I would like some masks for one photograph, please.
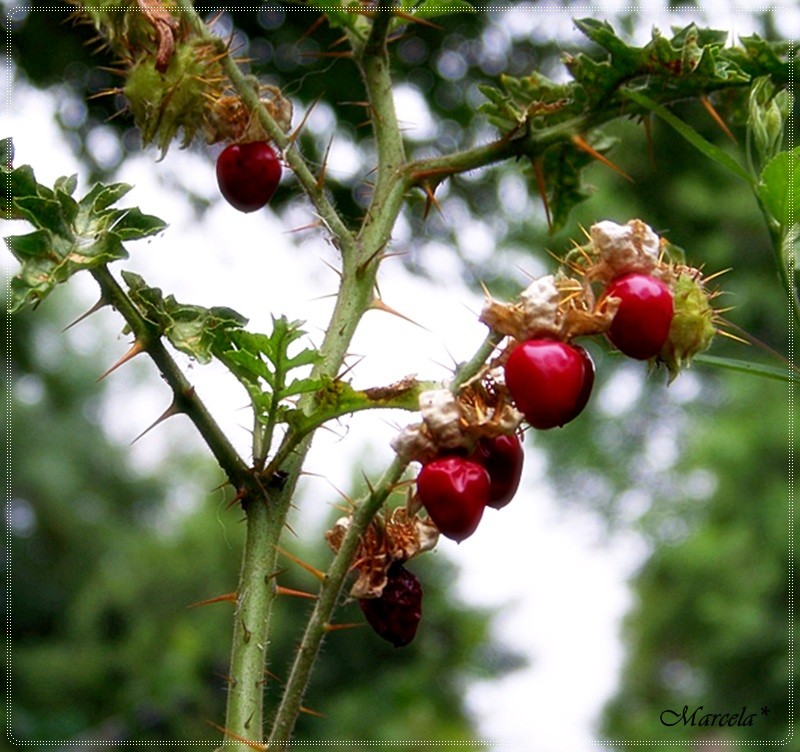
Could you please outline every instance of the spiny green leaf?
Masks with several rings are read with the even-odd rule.
[[[129,296],[144,317],[158,328],[160,332],[177,349],[204,363],[209,362],[217,351],[227,347],[233,332],[241,329],[248,321],[232,309],[224,307],[206,307],[178,303],[172,295],[164,297],[160,288],[148,287],[142,277],[131,272],[123,271],[122,276],[129,288]]]
[[[59,178],[52,189],[37,182],[32,168],[26,165],[12,170],[3,164],[0,171],[10,192],[6,216],[25,219],[36,228],[36,233],[6,240],[9,248],[22,265],[12,284],[11,310],[17,310],[27,303],[40,301],[58,284],[66,281],[78,271],[97,267],[128,256],[122,241],[144,237],[164,229],[165,223],[136,209],[114,209],[111,205],[129,191],[131,186],[116,184],[108,186],[97,184],[78,202],[72,197],[77,185],[77,176]]]

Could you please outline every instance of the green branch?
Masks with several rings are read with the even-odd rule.
[[[284,688],[283,696],[272,726],[272,731],[269,738],[270,749],[281,750],[286,749],[309,682],[315,661],[329,628],[333,612],[340,599],[345,580],[350,571],[361,537],[404,473],[409,463],[396,457],[377,484],[356,506],[340,546],[327,571],[301,642],[298,648],[289,678]],[[504,336],[491,331],[474,355],[458,369],[450,386],[454,392],[478,374]]]
[[[173,393],[174,406],[177,411],[185,413],[193,423],[230,481],[239,491],[252,489],[252,476],[244,460],[240,457],[163,344],[160,333],[139,311],[106,267],[102,266],[89,270],[101,289],[102,297],[120,313],[130,328],[141,349],[149,355]]]

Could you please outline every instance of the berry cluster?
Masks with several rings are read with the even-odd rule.
[[[421,400],[422,423],[407,428],[394,442],[394,449],[405,458],[423,464],[416,481],[417,499],[443,535],[459,542],[475,533],[486,505],[501,508],[511,500],[519,483],[524,456],[516,427],[524,420],[532,428],[545,430],[564,425],[578,416],[589,401],[596,373],[591,356],[575,339],[602,336],[624,355],[639,360],[665,363],[673,377],[696,353],[708,347],[715,332],[715,314],[699,270],[668,260],[672,248],[643,222],[635,219],[622,226],[608,220],[591,226],[589,243],[572,251],[557,274],[536,279],[513,304],[488,299],[480,320],[506,338],[500,351],[473,383],[455,395],[426,393]]]
[[[562,426],[576,418],[589,402],[596,372],[590,353],[574,339],[600,336],[627,357],[666,365],[672,378],[699,352],[708,347],[716,331],[715,313],[700,270],[668,260],[672,249],[645,224],[634,219],[623,226],[605,220],[590,227],[590,242],[570,254],[557,274],[536,279],[512,304],[488,299],[480,319],[504,338],[495,357],[472,379],[457,390],[442,388],[420,395],[421,422],[406,427],[393,441],[392,446],[405,461],[421,463],[413,494],[404,508],[396,509],[390,521],[380,519],[363,542],[355,563],[360,575],[352,591],[373,630],[396,646],[406,645],[414,637],[421,614],[422,585],[402,566],[409,558],[434,546],[439,534],[460,543],[476,531],[487,507],[502,509],[513,499],[519,486],[525,457],[519,429],[523,423],[542,431]],[[335,549],[339,534],[336,526],[328,538]],[[346,517],[337,526],[347,525]]]

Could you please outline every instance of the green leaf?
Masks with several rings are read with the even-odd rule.
[[[657,102],[636,89],[625,89],[625,97],[655,114],[671,126],[690,143],[707,157],[749,183],[753,184],[753,179],[749,172],[735,159],[716,145],[708,141],[690,126]]]
[[[15,199],[14,203],[21,216],[36,226],[63,237],[70,237],[70,228],[65,220],[62,204],[57,199],[45,198],[38,196],[28,196]]]
[[[129,192],[133,186],[122,183],[107,185],[98,184],[95,189],[84,197],[82,204],[90,204],[95,212],[100,212],[112,205]]]
[[[702,363],[706,365],[749,374],[760,377],[788,382],[797,381],[800,375],[789,366],[783,367],[776,367],[747,361],[704,354],[699,354],[693,359],[693,363]]]
[[[314,349],[306,348],[295,354],[290,354],[291,346],[305,335],[300,321],[290,321],[284,317],[273,318],[273,328],[271,334],[255,333],[244,330],[232,331],[226,342],[218,342],[214,353],[248,390],[257,419],[265,425],[277,422],[286,422],[296,409],[285,401],[290,398],[304,393],[317,391],[322,383],[309,377],[289,378],[289,374],[300,368],[314,366],[322,356]]]
[[[781,152],[769,161],[762,171],[756,190],[759,199],[764,207],[776,221],[780,223],[784,232],[788,231],[793,224],[800,223],[800,146],[790,151]]]
[[[19,260],[24,262],[27,258],[37,258],[46,256],[50,248],[50,235],[46,231],[40,230],[25,235],[17,236],[10,236],[5,238],[6,245],[15,257]]]
[[[122,276],[129,288],[129,297],[143,317],[155,325],[174,347],[202,363],[208,363],[219,349],[228,349],[231,337],[248,322],[245,318],[232,309],[224,307],[205,307],[178,303],[172,295],[164,297],[160,288],[149,287],[141,276],[123,270]]]
[[[17,310],[27,303],[40,301],[58,284],[63,283],[79,271],[98,267],[129,256],[122,241],[145,237],[163,229],[166,225],[162,220],[142,213],[138,208],[118,209],[111,206],[131,189],[125,184],[104,185],[98,183],[78,202],[72,196],[77,186],[77,176],[58,178],[53,190],[37,182],[33,171],[28,165],[10,170],[4,166],[0,170],[11,193],[4,196],[8,201],[7,217],[27,219],[36,229],[36,233],[6,239],[9,248],[22,265],[12,282],[12,310]]]
[[[141,239],[158,233],[166,228],[166,223],[158,217],[144,214],[137,208],[116,211],[118,216],[112,220],[111,230],[124,241]]]

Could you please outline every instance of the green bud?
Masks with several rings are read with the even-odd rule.
[[[687,268],[684,272],[680,270],[675,279],[673,290],[674,304],[674,314],[667,341],[659,354],[659,358],[666,363],[673,380],[682,368],[688,367],[693,357],[709,347],[716,332],[714,321],[714,310],[709,301],[709,295],[697,270]]]
[[[173,140],[182,132],[182,146],[186,146],[203,127],[205,117],[213,99],[219,95],[216,70],[218,63],[209,63],[210,50],[206,44],[186,42],[177,47],[166,70],[161,74],[156,68],[157,63],[152,55],[141,57],[129,70],[123,91],[145,145],[155,143],[164,155]]]

